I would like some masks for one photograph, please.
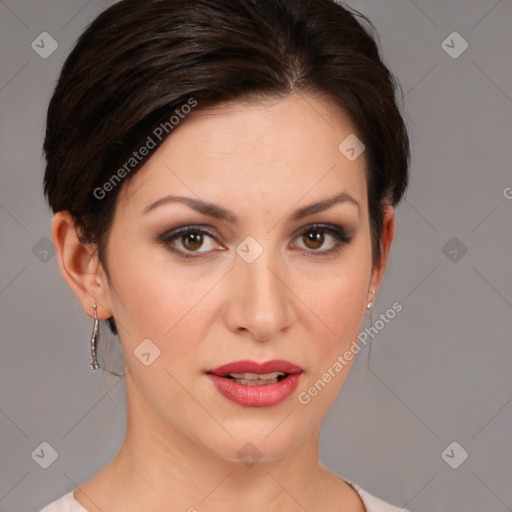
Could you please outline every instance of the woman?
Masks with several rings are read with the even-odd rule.
[[[291,511],[390,511],[399,510],[329,470],[318,461],[320,424],[344,383],[354,358],[339,355],[357,351],[356,337],[380,287],[393,237],[394,211],[406,188],[409,159],[408,135],[395,100],[396,83],[380,58],[376,44],[357,19],[367,19],[329,0],[122,0],[103,12],[82,35],[66,62],[49,107],[44,148],[46,155],[45,193],[54,213],[52,233],[62,274],[93,321],[91,370],[97,369],[98,322],[104,319],[119,338],[125,358],[127,421],[124,443],[116,457],[93,478],[46,507],[44,511]]]

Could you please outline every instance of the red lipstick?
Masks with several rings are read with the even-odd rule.
[[[222,365],[207,372],[208,377],[212,380],[219,392],[226,398],[240,405],[248,407],[266,407],[278,404],[292,394],[298,385],[303,369],[287,361],[281,360],[274,360],[261,363],[248,360],[243,360]]]

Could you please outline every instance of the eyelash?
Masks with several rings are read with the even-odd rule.
[[[312,224],[302,229],[294,239],[301,237],[308,233],[313,232],[327,233],[335,238],[335,245],[330,249],[322,251],[310,249],[300,249],[311,253],[311,257],[318,257],[327,256],[339,252],[343,246],[351,242],[351,238],[342,227],[334,225],[316,224]],[[172,241],[191,233],[205,235],[214,239],[216,238],[214,233],[202,227],[188,226],[168,231],[159,237],[160,243],[166,247],[169,251],[186,260],[188,259],[199,258],[208,253],[210,251],[190,251],[186,253],[170,246]]]

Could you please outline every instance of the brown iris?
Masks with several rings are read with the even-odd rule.
[[[310,231],[302,236],[306,246],[311,249],[317,249],[323,245],[324,241],[324,233],[320,231]]]
[[[202,246],[203,242],[203,235],[199,233],[195,232],[189,232],[181,237],[182,243],[184,247],[188,250],[197,250]]]

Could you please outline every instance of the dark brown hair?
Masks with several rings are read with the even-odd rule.
[[[98,254],[108,276],[105,251],[117,197],[122,185],[114,186],[100,199],[95,191],[109,181],[147,140],[156,127],[166,122],[193,98],[199,109],[234,100],[257,100],[288,95],[294,92],[322,94],[330,99],[348,115],[366,148],[368,198],[373,262],[379,261],[385,203],[396,205],[402,197],[408,183],[409,143],[407,131],[395,98],[399,85],[381,59],[376,42],[370,32],[374,26],[361,13],[328,0],[123,0],[101,13],[81,36],[65,63],[49,106],[44,147],[47,163],[44,181],[44,192],[53,211],[68,210],[74,219],[81,242],[97,245]],[[144,163],[143,159],[122,175],[124,180],[130,179]],[[155,148],[173,131],[170,127],[156,143]],[[116,333],[114,322],[110,319],[109,326]]]

